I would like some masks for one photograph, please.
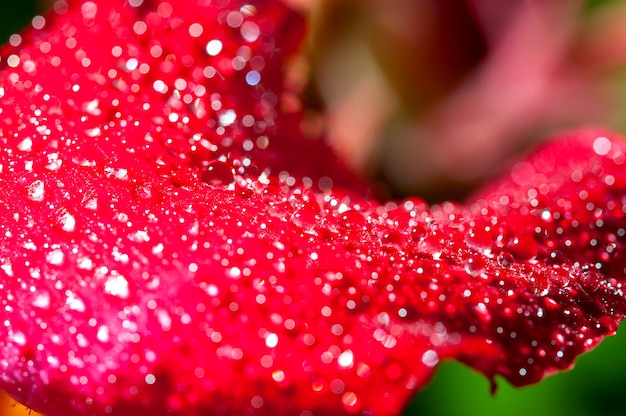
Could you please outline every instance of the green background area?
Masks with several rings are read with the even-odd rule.
[[[464,366],[455,362],[448,362],[441,365],[430,385],[418,395],[407,411],[406,415],[451,416],[529,416],[622,416],[626,413],[626,382],[626,326],[618,336],[607,338],[594,350],[580,357],[574,369],[550,376],[538,384],[521,388],[513,388],[503,380],[498,380],[498,390],[493,397],[489,392],[490,388],[488,380],[483,376]]]
[[[490,394],[489,382],[485,377],[458,363],[448,362],[442,364],[428,387],[420,393],[407,410],[407,415],[452,416],[495,415],[518,416],[553,416],[557,415],[580,416],[621,416],[626,415],[626,400],[622,400],[626,395],[626,328],[621,335],[609,338],[593,351],[581,357],[572,371],[564,372],[549,377],[537,385],[521,388],[512,388],[503,380],[498,380],[499,388],[495,395]],[[42,13],[41,7],[34,2],[23,1],[2,4],[3,11],[0,15],[0,40],[3,44],[11,34],[28,25],[35,14]],[[600,4],[604,1],[591,1],[590,5]]]
[[[5,1],[2,3],[0,17],[0,42],[4,44],[11,34],[18,32],[30,23],[32,17],[39,13],[43,13],[42,6],[39,2],[23,0],[25,1]]]

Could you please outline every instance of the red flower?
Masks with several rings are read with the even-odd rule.
[[[614,332],[626,309],[620,281],[624,268],[624,164],[626,145],[610,133],[587,130],[546,146],[463,206],[449,203],[429,208],[418,199],[382,204],[366,198],[363,185],[340,166],[321,143],[300,137],[301,112],[293,110],[293,97],[280,76],[285,56],[298,45],[302,22],[278,2],[198,1],[176,4],[164,1],[82,2],[67,10],[64,2],[56,2],[56,15],[38,21],[17,48],[4,49],[0,76],[1,186],[0,280],[4,323],[0,330],[0,386],[27,406],[50,415],[345,414],[396,414],[427,381],[441,359],[456,357],[492,377],[500,373],[517,385],[535,382],[550,372],[570,367],[575,358]]]

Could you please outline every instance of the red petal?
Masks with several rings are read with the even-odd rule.
[[[9,66],[2,74],[0,225],[0,268],[4,324],[0,330],[0,385],[20,401],[49,415],[329,414],[356,413],[397,414],[443,358],[458,357],[491,376],[500,372],[517,384],[532,382],[552,371],[570,366],[575,357],[615,330],[625,307],[618,276],[593,248],[580,255],[565,241],[577,229],[545,226],[544,208],[555,212],[559,198],[533,203],[530,190],[556,184],[551,194],[572,201],[571,214],[577,216],[604,197],[596,183],[572,184],[579,166],[557,160],[525,185],[519,181],[520,167],[495,190],[466,207],[447,204],[429,209],[417,199],[384,205],[338,190],[315,194],[307,177],[360,186],[339,164],[320,174],[326,148],[299,138],[299,114],[283,114],[278,103],[283,93],[280,46],[293,47],[283,32],[295,18],[277,4],[259,2],[251,16],[234,1],[194,7],[144,1],[140,8],[90,1],[52,20],[50,30],[32,31],[24,48],[4,53]],[[622,145],[614,139],[577,147],[571,156],[583,160]],[[534,166],[572,144],[561,141],[524,163]],[[614,161],[603,153],[585,175],[597,178]],[[616,167],[613,184],[604,180],[614,205],[624,194]],[[246,79],[255,56],[265,61],[260,84]],[[247,42],[243,22],[254,23],[263,35]],[[611,238],[595,219],[593,238]],[[599,190],[581,203],[579,190]],[[236,55],[249,57],[241,71]]]

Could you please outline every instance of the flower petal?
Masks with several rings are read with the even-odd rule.
[[[362,185],[334,161],[327,166],[327,148],[300,136],[301,113],[281,110],[283,54],[296,45],[286,29],[300,21],[278,3],[202,2],[174,5],[164,1],[86,2],[51,19],[48,28],[30,30],[21,49],[5,49],[7,67],[0,76],[1,141],[0,158],[0,271],[4,324],[0,329],[0,386],[21,402],[48,415],[209,414],[397,414],[428,379],[442,358],[457,357],[491,376],[501,373],[517,384],[532,382],[552,371],[570,366],[575,357],[614,331],[625,310],[617,271],[604,275],[593,250],[578,256],[557,227],[543,233],[543,209],[554,209],[557,198],[535,203],[514,169],[511,178],[466,207],[448,203],[431,209],[417,199],[382,205],[329,183],[363,190]],[[576,149],[577,157],[602,156],[587,175],[594,175],[612,163],[604,149],[621,147],[614,137],[598,143]],[[537,191],[551,184],[553,172],[572,179],[577,169],[562,160],[529,182]],[[581,189],[565,180],[552,194],[572,201]],[[526,162],[533,166],[571,144],[563,141]],[[624,195],[615,169],[612,196],[614,204]],[[595,239],[610,235],[595,222]],[[551,249],[560,249],[564,257],[550,260]],[[587,193],[597,187],[585,181]]]

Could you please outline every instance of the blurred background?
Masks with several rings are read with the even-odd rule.
[[[292,60],[288,78],[293,88],[300,91],[313,125],[323,125],[332,147],[356,170],[378,184],[384,196],[395,197],[417,194],[432,202],[463,198],[549,134],[583,125],[598,124],[624,132],[626,128],[626,0],[284,0],[308,16],[311,30],[302,55]],[[420,393],[407,410],[406,415],[455,416],[467,415],[554,416],[626,415],[626,401],[620,400],[626,392],[626,333],[605,340],[597,349],[581,357],[572,371],[557,374],[531,387],[513,388],[501,379],[496,394],[491,396],[486,378],[457,363],[442,363],[430,385]],[[52,0],[4,2],[0,16],[0,42],[5,43],[11,34],[30,24],[31,19],[51,6]],[[0,416],[37,415],[5,396],[0,395]]]
[[[586,124],[599,124],[623,130],[626,124],[623,112],[626,105],[626,1],[549,0],[284,0],[297,4],[310,18],[312,28],[305,52],[310,78],[303,91],[307,107],[322,109],[331,146],[357,170],[380,184],[389,196],[419,195],[433,202],[449,199],[461,199],[514,158],[553,132]]]

